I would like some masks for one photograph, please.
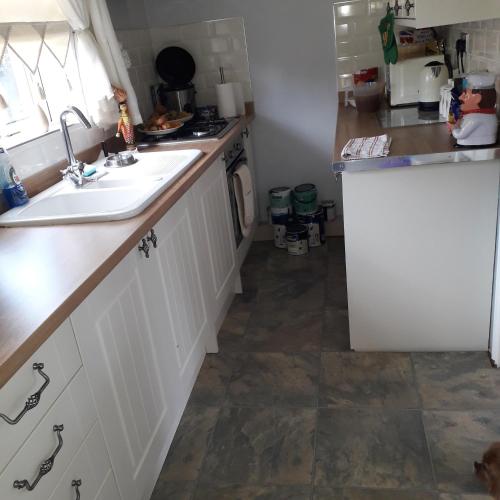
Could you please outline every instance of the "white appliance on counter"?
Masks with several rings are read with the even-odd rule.
[[[419,102],[419,96],[420,76],[422,71],[428,63],[435,61],[444,64],[444,55],[433,55],[431,56],[417,57],[403,60],[393,65],[389,65],[388,72],[388,79],[389,101],[391,106],[415,104]]]

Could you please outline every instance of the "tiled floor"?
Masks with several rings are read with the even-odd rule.
[[[478,459],[489,443],[500,439],[500,372],[491,368],[486,353],[357,353],[349,351],[349,340],[343,239],[329,239],[327,245],[304,257],[290,257],[267,242],[254,243],[243,269],[244,294],[236,298],[219,335],[220,354],[207,356],[151,500],[327,500],[485,500],[484,487],[473,475],[473,461]]]

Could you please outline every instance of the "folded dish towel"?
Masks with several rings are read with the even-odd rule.
[[[369,158],[383,157],[388,155],[392,138],[385,134],[380,136],[370,137],[356,138],[349,140],[347,144],[344,147],[341,154],[343,160],[353,160]]]
[[[254,195],[252,177],[249,169],[246,164],[241,164],[236,170],[233,175],[233,181],[235,190],[237,205],[239,220],[243,236],[246,237],[251,233],[251,226],[254,220],[255,216]]]

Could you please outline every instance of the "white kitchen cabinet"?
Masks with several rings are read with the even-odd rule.
[[[153,329],[150,318],[158,302],[148,303],[145,288],[156,285],[146,281],[143,275],[143,263],[138,251],[134,249],[73,313],[71,319],[84,364],[88,373],[90,385],[93,393],[112,464],[123,500],[137,500],[155,479],[156,470],[162,457],[164,445],[169,443],[175,431],[177,413],[170,403],[169,389],[175,381],[171,380],[169,367],[176,348],[173,342],[164,350],[168,337]]]
[[[225,163],[221,155],[195,184],[190,194],[193,198],[197,245],[200,250],[201,267],[204,273],[204,278],[207,288],[206,292],[207,302],[211,316],[214,320],[217,330],[221,323],[234,294],[234,285],[238,270],[236,264],[236,248],[226,174]]]
[[[0,412],[10,419],[10,423],[0,417],[0,472],[4,469],[8,462],[33,430],[81,366],[81,360],[69,320],[63,323],[53,334],[14,375],[0,391]],[[49,380],[44,379],[43,373]],[[26,406],[27,400],[31,403]],[[35,363],[38,368],[34,369]]]
[[[66,389],[57,400],[4,470],[0,476],[0,499],[5,500],[17,500],[21,498],[32,498],[38,500],[45,500],[49,498],[67,467],[75,455],[88,434],[97,421],[97,415],[83,367],[81,368]],[[34,486],[35,481],[40,472],[42,463],[51,456],[54,457],[52,468],[42,476],[38,483]],[[35,488],[29,492],[26,488],[18,489],[14,488],[14,481],[28,481],[29,485]]]
[[[209,248],[218,263],[217,292],[226,288],[224,273],[231,274],[234,267],[234,247],[231,242],[226,211],[227,196],[222,184],[225,179],[223,167],[216,163],[198,183],[176,203],[139,244],[147,246],[147,252],[134,249],[70,316],[97,406],[117,483],[123,500],[149,498],[196,378],[207,348],[216,344],[214,320],[207,304],[217,300],[209,297],[200,258]],[[207,206],[206,221],[218,237],[203,245],[203,238],[196,238],[193,220],[200,217],[198,194]],[[227,245],[232,251],[222,259],[215,253],[225,251]]]
[[[167,381],[178,417],[182,413],[196,378],[207,348],[215,342],[215,331],[212,317],[209,313],[207,303],[209,299],[205,290],[201,268],[200,255],[207,251],[197,243],[194,233],[195,229],[193,220],[197,217],[194,200],[190,191],[181,198],[154,227],[154,232],[157,239],[157,249],[150,243],[150,259],[140,256],[141,268],[140,273],[145,284],[144,291],[148,307],[149,319],[154,330],[158,332],[158,352],[161,357],[162,371],[169,370]]]
[[[107,452],[105,442],[98,422],[97,421],[66,470],[51,496],[49,500],[75,500],[78,490],[81,500],[95,500],[110,474],[112,475],[111,466]]]
[[[498,0],[481,0],[477,2],[472,2],[469,0],[440,0],[437,2],[434,0],[389,0],[390,5],[395,8],[396,23],[405,26],[416,28],[422,28],[453,24],[497,18],[499,14],[499,4]]]

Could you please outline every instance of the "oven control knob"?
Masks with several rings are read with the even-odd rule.
[[[238,151],[242,149],[242,144],[240,143],[235,143],[234,146],[234,150]]]
[[[234,158],[234,153],[233,151],[229,151],[228,154],[228,156],[230,160]]]

